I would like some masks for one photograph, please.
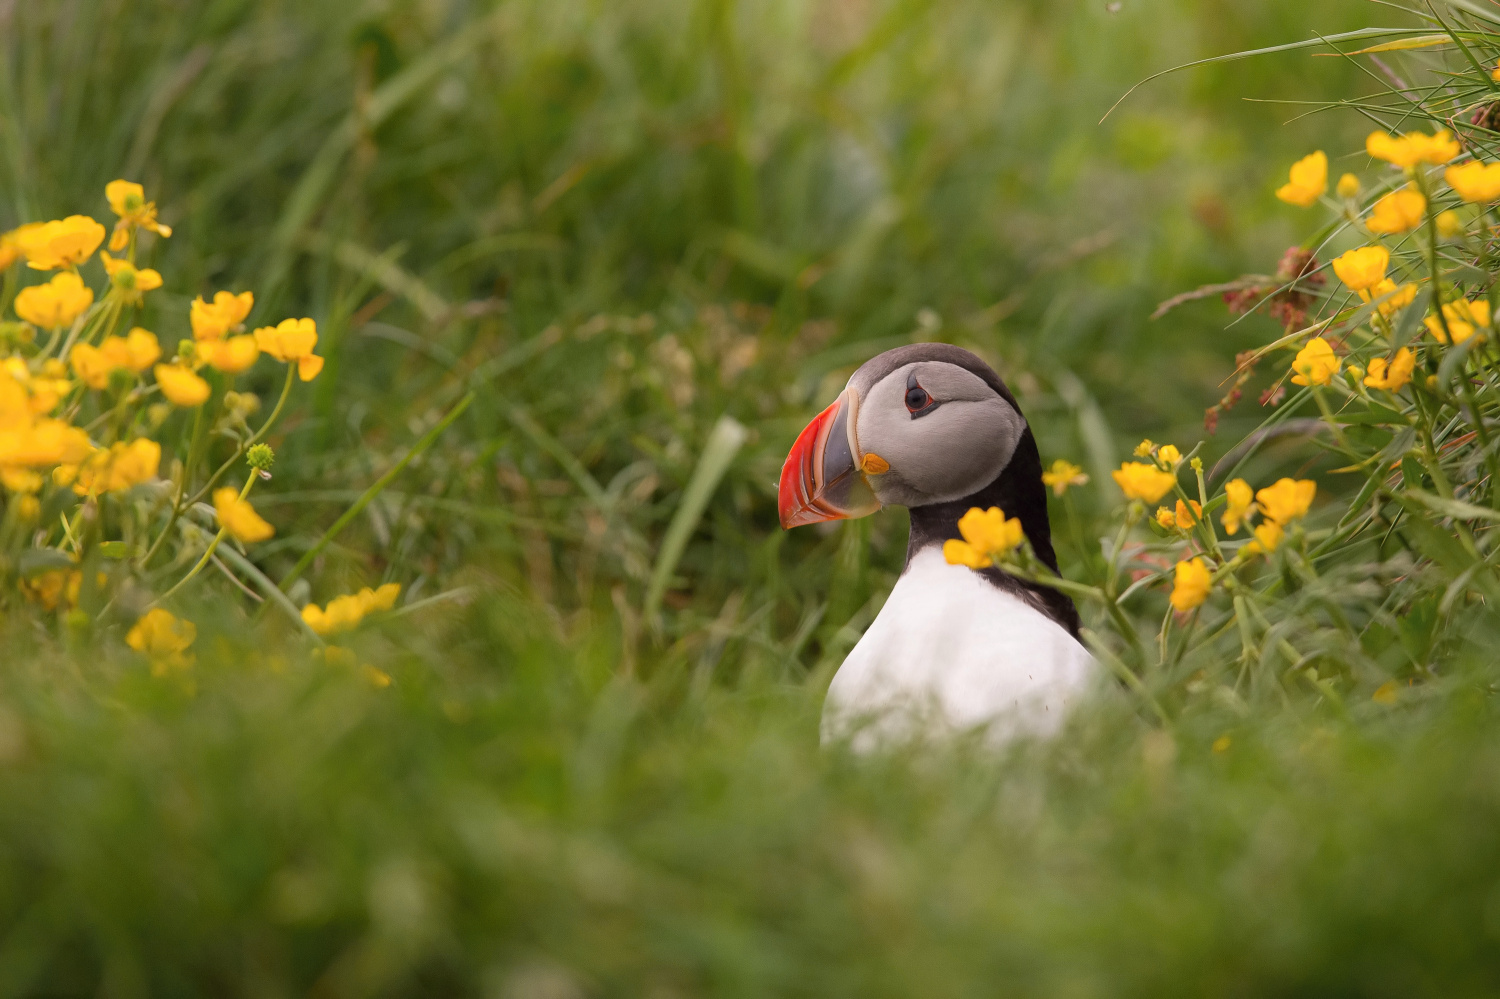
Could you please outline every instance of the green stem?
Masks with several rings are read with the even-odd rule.
[[[213,474],[206,483],[185,505],[190,506],[205,497],[219,480],[251,446],[261,441],[278,418],[289,396],[293,384],[296,367],[294,363],[288,365],[287,375],[280,397],[267,419],[250,438],[238,445],[235,451]]]
[[[1466,371],[1460,371],[1461,390],[1473,416],[1473,421],[1489,474],[1490,490],[1492,494],[1497,482],[1500,482],[1500,466],[1497,466],[1497,457],[1492,446],[1490,436],[1470,379]]]
[[[1165,727],[1171,728],[1170,718],[1139,677],[1110,650],[1102,638],[1086,627],[1081,633],[1096,657],[1103,661],[1129,688],[1145,701]]]
[[[409,463],[422,453],[465,411],[475,398],[475,394],[471,391],[464,396],[441,421],[425,434],[402,459],[375,482],[356,501],[304,554],[278,585],[283,592],[311,565],[314,560],[351,521],[356,518],[395,477],[400,474]]]
[[[161,605],[199,574],[209,562],[212,556],[228,532],[227,526],[223,523],[199,560],[180,581],[152,603],[153,607]],[[244,501],[259,473],[252,469],[239,495],[239,500]]]
[[[1127,510],[1125,518],[1117,535],[1108,562],[1108,570],[1103,591],[1111,601],[1117,596],[1116,583],[1118,572],[1118,562],[1129,531],[1135,522],[1137,505],[1133,500]]]
[[[1435,486],[1444,497],[1452,499],[1454,495],[1452,487],[1441,468],[1438,452],[1431,431],[1432,419],[1424,403],[1425,393],[1418,389],[1413,392],[1419,413],[1418,428],[1421,434],[1424,449],[1426,453],[1428,469],[1433,478]]]
[[[193,428],[189,443],[188,461],[184,464],[173,500],[173,507],[165,526],[155,541],[150,545],[138,564],[143,569],[148,567],[152,558],[170,534],[182,512],[189,504],[183,502],[192,468],[195,464],[203,434],[203,411],[201,406],[195,410]]]

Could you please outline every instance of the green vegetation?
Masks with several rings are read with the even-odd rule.
[[[1085,579],[1114,515],[1109,474],[1143,435],[1188,447],[1234,374],[1236,353],[1271,343],[1282,326],[1257,313],[1233,325],[1216,296],[1148,319],[1163,299],[1203,284],[1263,273],[1319,224],[1271,197],[1293,159],[1323,147],[1339,171],[1367,167],[1357,112],[1301,116],[1326,100],[1390,106],[1394,75],[1439,119],[1452,112],[1432,68],[1475,74],[1457,47],[1346,61],[1297,51],[1202,67],[1149,84],[1099,121],[1132,83],[1179,62],[1384,23],[1430,31],[1414,14],[1362,4],[1178,0],[1070,5],[1008,2],[384,3],[38,1],[0,6],[0,229],[80,211],[108,219],[102,191],[117,176],[143,183],[174,236],[144,242],[141,262],[166,276],[134,320],[171,345],[191,336],[188,303],[221,289],[256,293],[248,327],[312,316],[327,367],[295,393],[272,433],[274,473],[250,498],[277,532],[174,594],[174,610],[197,623],[196,665],[157,676],[124,644],[131,616],[86,588],[75,612],[7,596],[0,677],[0,994],[922,995],[1227,993],[1493,994],[1500,941],[1500,737],[1491,700],[1495,620],[1466,588],[1491,586],[1490,554],[1450,564],[1430,532],[1419,572],[1363,550],[1325,578],[1355,609],[1301,590],[1328,662],[1351,660],[1348,613],[1387,675],[1420,681],[1387,705],[1367,671],[1282,682],[1262,663],[1251,696],[1190,673],[1155,677],[1173,696],[1169,729],[1130,694],[1096,706],[1054,744],[995,755],[963,744],[856,761],[815,745],[822,689],[894,580],[905,537],[899,514],[786,534],[775,525],[775,478],[793,435],[865,357],[912,339],[948,339],[986,355],[1015,388],[1047,459],[1075,459],[1095,480],[1053,511],[1065,573]],[[252,565],[303,605],[395,581],[402,602],[319,656],[287,616],[235,588],[225,574]],[[1245,468],[1257,485],[1316,469],[1322,496],[1353,494],[1304,441],[1264,447]],[[1276,354],[1204,448],[1210,466],[1266,416],[1254,400],[1291,362]],[[284,374],[267,363],[237,385],[274,401]],[[1381,618],[1361,617],[1376,583],[1401,594]],[[1447,532],[1475,509],[1448,506],[1425,519]],[[36,275],[9,271],[4,301]]]

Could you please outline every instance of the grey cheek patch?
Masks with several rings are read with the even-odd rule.
[[[972,373],[948,364],[924,363],[916,365],[920,382],[941,405],[919,420],[911,419],[904,402],[908,369],[897,369],[871,388],[858,417],[860,445],[890,462],[891,471],[871,481],[883,503],[914,506],[963,498],[994,480],[1009,463],[1026,425],[1017,411]]]

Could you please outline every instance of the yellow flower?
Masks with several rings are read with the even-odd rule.
[[[1254,539],[1244,547],[1247,554],[1269,553],[1275,550],[1284,538],[1284,528],[1279,524],[1273,521],[1265,521],[1254,529]]]
[[[328,602],[325,609],[310,603],[302,608],[302,618],[314,632],[321,636],[325,636],[353,629],[369,613],[391,610],[400,591],[400,584],[388,583],[373,590],[367,587],[354,594],[339,596]]]
[[[1475,160],[1446,168],[1444,177],[1450,188],[1466,202],[1480,204],[1487,204],[1500,198],[1500,162],[1486,163]]]
[[[1306,515],[1316,494],[1316,483],[1311,480],[1295,480],[1283,477],[1271,486],[1257,491],[1256,498],[1259,508],[1270,521],[1283,525]]]
[[[69,362],[75,374],[91,389],[101,390],[107,387],[110,373],[114,366],[101,350],[90,344],[81,342],[75,345],[69,353]]]
[[[130,648],[145,655],[150,661],[153,674],[160,676],[172,669],[186,669],[194,664],[194,656],[187,651],[196,639],[196,627],[192,622],[180,619],[161,608],[153,608],[140,618],[127,634],[126,641]]]
[[[1411,132],[1395,137],[1381,131],[1372,132],[1367,138],[1366,148],[1369,155],[1401,167],[1410,167],[1420,162],[1442,165],[1457,156],[1461,151],[1458,143],[1447,129],[1439,129],[1430,136],[1419,132]]]
[[[200,295],[190,306],[190,321],[195,339],[200,341],[218,339],[239,328],[253,308],[254,300],[253,293],[247,291],[237,295],[226,291],[218,291],[212,303],[206,303]]]
[[[1348,251],[1332,261],[1333,268],[1340,281],[1352,290],[1357,291],[1370,289],[1385,279],[1390,257],[1388,249],[1378,245],[1359,248]]]
[[[1145,439],[1135,448],[1133,454],[1137,457],[1145,457],[1149,455],[1156,449],[1156,445],[1149,439]]]
[[[186,408],[199,406],[209,398],[211,391],[209,384],[187,367],[179,364],[158,364],[153,368],[156,381],[164,396],[175,405]]]
[[[310,381],[322,370],[324,359],[312,353],[317,341],[316,325],[312,319],[286,319],[275,327],[262,327],[254,331],[255,338],[261,349],[279,361],[297,364],[299,377],[304,381]]]
[[[1315,337],[1297,355],[1292,366],[1293,374],[1292,383],[1299,385],[1326,385],[1340,369],[1341,361],[1334,353],[1330,345],[1322,337]]]
[[[62,464],[77,464],[89,454],[90,448],[87,433],[58,419],[41,419],[34,422],[12,423],[0,430],[0,467],[47,468]]]
[[[112,284],[129,301],[140,302],[144,292],[160,288],[163,282],[160,274],[152,269],[138,269],[126,259],[112,257],[107,253],[101,253],[101,259]]]
[[[171,237],[172,229],[156,221],[157,210],[155,203],[145,201],[143,186],[138,184],[118,179],[106,185],[105,194],[112,210],[120,219],[115,228],[110,245],[111,249],[117,252],[128,246],[130,228],[136,226],[154,232],[164,238]]]
[[[19,468],[0,468],[0,485],[10,492],[17,494],[30,494],[39,492],[44,483],[42,476],[31,469]]]
[[[32,223],[0,234],[0,271],[7,270],[25,255],[20,241],[25,234],[39,227],[41,223]]]
[[[1181,462],[1182,458],[1180,451],[1175,445],[1168,444],[1160,447],[1156,456],[1159,461],[1169,466],[1174,468]]]
[[[1404,232],[1418,227],[1423,220],[1426,207],[1426,200],[1421,193],[1410,188],[1403,188],[1385,195],[1376,202],[1366,222],[1369,231],[1381,234],[1392,234]]]
[[[1440,212],[1436,217],[1435,221],[1440,238],[1447,240],[1457,239],[1464,234],[1465,228],[1461,218],[1456,211],[1450,209]]]
[[[30,378],[27,385],[30,394],[29,407],[34,414],[43,415],[52,411],[66,394],[72,390],[73,384],[70,380],[42,377]]]
[[[241,498],[238,490],[231,487],[222,487],[213,492],[213,502],[221,527],[242,543],[253,543],[268,539],[275,534],[274,527],[259,516],[249,501]]]
[[[16,296],[13,307],[19,317],[41,328],[50,329],[71,325],[94,301],[93,293],[76,273],[66,272],[54,276],[48,283],[24,288]]]
[[[1234,479],[1225,485],[1226,508],[1221,517],[1221,522],[1230,536],[1236,534],[1241,524],[1249,514],[1253,503],[1252,487],[1243,479]]]
[[[1111,476],[1124,493],[1127,499],[1138,499],[1148,503],[1155,503],[1176,485],[1176,476],[1172,473],[1161,470],[1153,466],[1139,463],[1126,462],[1122,464],[1121,468],[1112,472]]]
[[[73,215],[61,220],[56,220],[23,229],[18,237],[21,249],[27,258],[29,267],[39,270],[50,270],[75,267],[89,259],[104,240],[105,228],[93,219],[82,215]]]
[[[953,565],[962,565],[972,569],[981,569],[986,568],[993,564],[992,559],[987,555],[963,541],[954,539],[944,541],[943,554],[947,563]]]
[[[1378,357],[1371,360],[1368,373],[1363,383],[1368,387],[1396,392],[1410,382],[1416,358],[1410,349],[1402,347],[1390,362]]]
[[[1462,344],[1475,335],[1479,328],[1489,328],[1491,324],[1491,312],[1489,303],[1486,299],[1472,300],[1459,299],[1442,306],[1443,319],[1429,315],[1424,322],[1430,333],[1441,343],[1448,343],[1450,332],[1453,344]]]
[[[106,339],[105,344],[101,346],[114,358],[117,365],[138,373],[153,365],[161,356],[159,342],[154,334],[142,327],[133,327],[125,338],[111,337]]]
[[[948,564],[960,564],[976,569],[990,566],[995,557],[1003,557],[1022,543],[1024,536],[1019,520],[1006,518],[1003,512],[994,506],[984,511],[976,507],[971,509],[960,518],[957,525],[964,540],[950,539],[944,543],[944,554]]]
[[[1198,557],[1191,560],[1176,563],[1174,585],[1170,598],[1173,608],[1181,614],[1198,607],[1205,602],[1211,589],[1211,575],[1204,558]]]
[[[56,569],[44,572],[29,580],[23,580],[21,585],[28,598],[40,604],[47,611],[54,611],[60,606],[75,606],[81,588],[82,574],[77,570]]]
[[[1395,704],[1398,699],[1398,686],[1394,680],[1388,680],[1377,688],[1371,696],[1372,701],[1386,705]]]
[[[1275,194],[1280,200],[1301,207],[1310,207],[1327,191],[1327,157],[1320,149],[1294,163],[1290,169],[1289,182],[1278,189]]]
[[[1056,496],[1062,496],[1069,487],[1086,485],[1090,477],[1083,472],[1081,468],[1063,459],[1056,459],[1049,471],[1044,471],[1042,475],[1043,484],[1051,488]]]
[[[1182,500],[1178,499],[1175,506],[1175,510],[1164,506],[1157,509],[1156,520],[1159,525],[1169,530],[1176,529],[1185,532],[1189,531],[1199,520],[1201,516],[1201,505],[1196,501],[1190,501],[1191,506],[1185,505]]]
[[[1361,190],[1361,183],[1356,175],[1346,172],[1339,178],[1336,188],[1337,194],[1343,198],[1355,198]]]
[[[1380,314],[1387,317],[1395,314],[1415,300],[1418,288],[1414,283],[1407,283],[1399,287],[1389,277],[1379,281],[1372,289],[1359,291],[1360,298],[1367,303],[1375,300],[1384,298],[1377,307]]]
[[[144,371],[159,359],[161,352],[155,335],[139,327],[132,329],[126,337],[107,336],[97,348],[85,342],[78,343],[70,351],[69,362],[75,374],[92,389],[101,390],[107,387],[110,373],[119,367],[137,373]]]
[[[161,448],[157,442],[148,438],[137,438],[128,443],[116,442],[107,449],[96,450],[76,467],[73,490],[80,495],[97,495],[108,492],[121,492],[156,478],[159,468]]]
[[[236,374],[245,371],[253,365],[260,355],[260,349],[254,336],[246,334],[222,339],[201,341],[198,345],[198,353],[214,368],[225,373]]]

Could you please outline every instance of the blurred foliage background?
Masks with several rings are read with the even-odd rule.
[[[144,318],[170,352],[195,294],[253,289],[257,324],[304,313],[317,319],[329,367],[276,435],[276,477],[256,499],[279,533],[256,554],[275,577],[470,387],[477,401],[318,561],[305,600],[395,579],[413,600],[463,585],[478,597],[365,635],[362,650],[398,680],[387,692],[301,660],[288,634],[246,640],[246,615],[208,588],[193,690],[154,684],[127,654],[84,655],[85,640],[10,628],[0,707],[0,994],[113,994],[866,995],[1071,994],[1333,990],[1367,995],[1494,991],[1496,915],[1494,737],[1483,700],[1457,698],[1402,719],[1355,727],[1319,715],[1247,720],[1228,708],[1185,720],[1176,742],[1108,703],[1059,745],[998,760],[957,747],[922,758],[851,762],[815,749],[820,691],[895,579],[906,535],[898,510],[826,530],[779,531],[775,479],[793,436],[865,358],[911,340],[948,339],[988,357],[1017,392],[1047,459],[1070,456],[1101,482],[1141,436],[1192,443],[1242,351],[1280,330],[1259,315],[1234,324],[1215,298],[1148,319],[1159,301],[1199,284],[1270,271],[1307,222],[1270,194],[1297,155],[1357,148],[1364,124],[1351,115],[1304,117],[1297,102],[1355,96],[1372,87],[1365,65],[1292,53],[1200,67],[1150,83],[1100,121],[1131,84],[1169,65],[1403,18],[1370,3],[1200,0],[720,0],[308,2],[277,0],[0,0],[0,226],[102,208],[106,181],[141,180],[177,233],[148,262],[169,276]],[[724,415],[748,432],[702,512],[681,518],[681,558],[661,555],[690,478]],[[1218,432],[1230,444],[1261,418],[1250,391]],[[1083,499],[1081,536],[1109,502]],[[1065,569],[1084,543],[1063,538]],[[1207,748],[1232,731],[1234,754]]]
[[[1207,67],[1152,83],[1099,123],[1131,83],[1180,61],[1358,27],[1366,4],[1324,4],[1313,19],[1296,3],[965,4],[863,2],[540,4],[16,4],[6,13],[1,224],[81,210],[117,174],[142,180],[180,236],[159,245],[158,269],[177,276],[145,317],[167,346],[186,333],[187,300],[224,287],[256,291],[255,324],[292,312],[316,318],[330,362],[313,407],[279,443],[290,515],[323,520],[469,382],[481,396],[445,449],[383,504],[322,575],[338,590],[349,572],[427,579],[479,568],[557,607],[614,610],[606,594],[617,581],[637,608],[657,543],[716,419],[729,413],[752,433],[689,545],[669,602],[690,614],[671,628],[689,635],[738,591],[776,637],[834,594],[813,651],[878,589],[863,566],[898,567],[904,541],[899,512],[831,534],[782,536],[774,521],[774,484],[789,441],[864,358],[911,339],[950,339],[986,355],[1016,387],[1048,458],[1068,455],[1102,476],[1140,436],[1194,440],[1240,349],[1263,342],[1275,325],[1257,316],[1232,328],[1215,299],[1150,322],[1156,302],[1198,284],[1271,269],[1303,222],[1269,195],[1288,160],[1309,145],[1358,135],[1361,122],[1294,118],[1303,109],[1273,102],[1356,91],[1359,67],[1297,53]]]

